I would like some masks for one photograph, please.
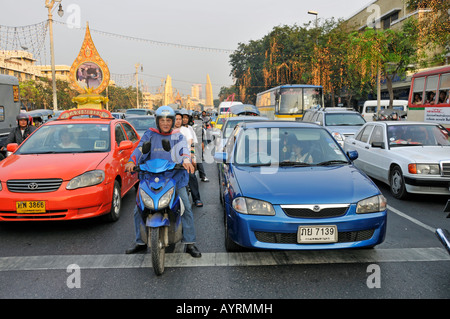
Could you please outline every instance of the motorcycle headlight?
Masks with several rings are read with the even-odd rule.
[[[409,173],[414,174],[433,175],[440,175],[440,168],[438,164],[410,164],[409,163],[408,168]]]
[[[159,199],[158,204],[158,209],[164,208],[165,207],[169,205],[172,198],[172,196],[174,192],[174,187],[173,187],[170,189]]]
[[[272,205],[268,202],[249,198],[242,197],[238,197],[233,200],[232,204],[233,208],[238,212],[243,214],[258,215],[274,216],[275,212]]]
[[[140,194],[140,196],[144,204],[144,206],[150,209],[154,209],[154,202],[152,198],[144,191],[140,188],[139,190]]]
[[[382,195],[378,195],[359,201],[357,204],[356,213],[360,214],[369,213],[380,212],[385,210],[387,205],[387,203],[386,198]]]
[[[79,188],[87,187],[96,185],[102,183],[105,177],[105,175],[104,171],[100,170],[92,170],[94,171],[89,171],[73,178],[70,181],[66,187],[66,189],[71,190]]]

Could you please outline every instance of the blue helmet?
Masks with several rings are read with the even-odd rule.
[[[156,121],[156,125],[159,131],[161,132],[161,130],[159,126],[159,119],[162,118],[171,118],[172,120],[172,129],[174,128],[175,122],[175,113],[173,109],[171,107],[167,106],[161,106],[156,110],[155,115]]]

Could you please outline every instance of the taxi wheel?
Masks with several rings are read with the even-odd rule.
[[[111,209],[109,213],[104,218],[108,221],[113,222],[118,220],[120,216],[121,202],[122,201],[121,194],[121,188],[119,182],[116,180],[114,183],[114,187],[112,197]]]

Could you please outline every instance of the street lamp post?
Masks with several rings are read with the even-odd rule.
[[[317,30],[318,27],[318,13],[319,12],[315,11],[310,10],[309,12],[308,10],[308,14],[315,15],[315,26]]]
[[[48,10],[49,31],[50,37],[51,60],[52,81],[53,97],[53,110],[56,111],[58,110],[57,103],[56,77],[55,65],[54,52],[53,31],[52,22],[53,22],[52,15],[52,10],[56,2],[60,3],[59,4],[58,15],[61,16],[65,13],[64,12],[60,2],[63,0],[45,0],[45,6]]]

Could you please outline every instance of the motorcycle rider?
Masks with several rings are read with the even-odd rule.
[[[6,145],[12,143],[16,143],[19,145],[33,132],[38,128],[36,127],[31,125],[31,119],[28,114],[24,113],[20,113],[16,118],[18,126],[12,129],[6,140]],[[2,150],[6,149],[6,147],[3,147]]]
[[[165,176],[175,179],[178,194],[183,202],[185,209],[182,219],[183,231],[183,238],[182,242],[186,245],[186,252],[197,258],[202,256],[195,244],[196,239],[193,214],[186,188],[188,184],[189,177],[188,173],[193,173],[194,169],[190,158],[190,154],[185,137],[178,130],[174,130],[175,116],[174,110],[168,106],[161,106],[155,111],[156,123],[157,128],[149,128],[142,137],[137,147],[131,155],[130,160],[125,166],[125,172],[132,172],[136,165],[150,159],[160,158],[179,163],[181,163],[186,170],[176,170],[165,172]],[[137,207],[135,207],[134,214],[135,234],[136,236],[134,245],[125,252],[128,254],[135,253],[147,248],[141,238],[140,230],[140,226],[143,222],[142,217],[139,212]],[[172,148],[172,152],[166,152],[162,147],[162,142],[163,138],[169,140]],[[151,140],[151,151],[147,154],[142,154],[142,147],[143,143]]]

